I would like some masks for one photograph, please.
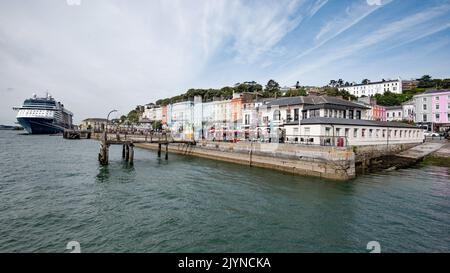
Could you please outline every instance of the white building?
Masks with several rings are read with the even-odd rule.
[[[412,99],[402,104],[403,115],[403,119],[411,122],[415,122],[415,109],[416,105],[415,104],[414,99]]]
[[[386,108],[386,117],[387,121],[402,121],[403,119],[403,107],[401,106],[389,106],[384,108]]]
[[[162,119],[162,108],[159,106],[152,104],[147,104],[149,105],[145,105],[144,110],[142,116],[142,118],[150,121],[161,121]]]
[[[341,91],[344,90],[357,97],[366,96],[373,96],[376,94],[383,94],[389,91],[389,92],[401,94],[402,92],[402,81],[399,77],[397,80],[391,80],[375,82],[371,82],[367,84],[354,84],[347,86],[342,86],[337,88]]]
[[[423,130],[414,126],[403,123],[349,119],[329,118],[312,118],[303,120],[298,124],[286,125],[288,143],[293,143],[328,146],[353,146],[376,145],[383,145],[407,143],[422,143],[424,138]]]

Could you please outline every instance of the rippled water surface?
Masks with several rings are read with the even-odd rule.
[[[335,252],[366,252],[367,241],[379,241],[383,252],[450,252],[450,172],[448,168],[424,166],[387,173],[366,175],[349,182],[336,182],[306,177],[299,177],[262,169],[185,156],[169,155],[169,161],[159,160],[154,152],[136,149],[134,167],[128,167],[121,162],[121,147],[111,148],[109,167],[100,167],[97,162],[98,142],[91,140],[64,140],[60,137],[23,135],[12,131],[0,131],[0,252],[65,252],[66,243],[72,240],[80,241],[82,252]]]

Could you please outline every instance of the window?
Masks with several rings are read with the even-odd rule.
[[[304,135],[309,136],[310,134],[310,127],[305,127],[304,130]]]
[[[369,137],[372,138],[373,134],[373,129],[369,129]]]
[[[439,100],[439,96],[437,96],[436,95],[435,100]]]
[[[382,133],[382,137],[385,138],[386,136],[386,129],[383,129]]]
[[[392,115],[392,117],[395,117],[395,112],[393,112]]]
[[[425,104],[423,104],[423,110],[427,110],[427,105]]]
[[[330,127],[326,127],[325,130],[325,134],[326,136],[330,136],[330,132],[331,128]]]
[[[394,137],[397,137],[397,130],[394,130]]]
[[[440,114],[435,114],[435,120],[438,121],[439,121],[440,117]]]
[[[441,105],[437,104],[435,106],[436,111],[437,110],[439,110],[439,106]]]
[[[340,132],[341,132],[340,128],[336,128],[336,136],[340,136]]]
[[[365,133],[366,129],[362,129],[362,135],[360,136],[365,137]]]
[[[354,129],[353,132],[353,137],[356,138],[358,137],[358,129]]]
[[[279,110],[275,110],[273,114],[273,120],[277,121],[281,119],[281,112]]]
[[[299,119],[299,109],[297,108],[298,109],[294,109],[294,121],[298,121]]]
[[[349,110],[349,119],[353,119],[354,117],[354,111],[353,110]]]
[[[380,129],[377,129],[376,132],[376,136],[375,134],[376,138],[379,138],[379,135]]]
[[[425,96],[423,99],[423,102],[426,102],[427,100],[427,98]]]
[[[356,119],[361,119],[361,112],[362,111],[358,110],[356,112]]]
[[[245,125],[249,125],[250,123],[250,116],[251,115],[247,114],[245,116]]]
[[[349,128],[345,128],[345,137],[347,137],[348,139],[349,135],[349,131],[350,129]]]
[[[427,114],[423,114],[423,122],[427,122]]]
[[[286,110],[286,118],[287,122],[290,122],[291,120],[291,112],[288,108],[288,110]]]

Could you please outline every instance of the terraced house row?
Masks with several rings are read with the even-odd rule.
[[[412,125],[396,122],[386,122],[383,118],[380,110],[373,105],[365,103],[348,101],[337,97],[327,96],[307,96],[272,98],[259,98],[250,93],[234,93],[232,98],[227,100],[216,99],[205,102],[198,96],[190,100],[162,106],[150,104],[145,106],[145,110],[142,115],[142,119],[149,122],[160,121],[165,129],[170,130],[173,135],[186,139],[221,141],[252,141],[331,146],[364,145],[369,145],[389,143],[417,143],[423,141],[423,130]]]

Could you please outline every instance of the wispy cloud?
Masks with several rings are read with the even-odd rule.
[[[293,68],[291,73],[286,78],[291,80],[310,71],[329,65],[335,61],[344,59],[356,54],[360,51],[364,50],[372,46],[388,41],[390,45],[398,43],[404,44],[418,40],[426,37],[446,29],[450,27],[450,19],[444,24],[433,23],[429,25],[426,24],[434,19],[447,13],[450,9],[450,5],[444,3],[443,5],[427,9],[402,19],[386,25],[364,36],[353,39],[349,43],[337,45],[328,51],[328,53],[318,58],[312,63]]]
[[[376,5],[368,2],[364,3],[357,2],[352,4],[345,9],[345,14],[335,14],[333,19],[326,22],[320,29],[315,37],[315,45],[302,52],[292,59],[292,62],[297,61],[303,57],[305,57],[337,37],[341,34],[350,29],[361,21],[380,8],[385,5],[391,2],[391,0],[387,0],[383,1],[379,0]]]

